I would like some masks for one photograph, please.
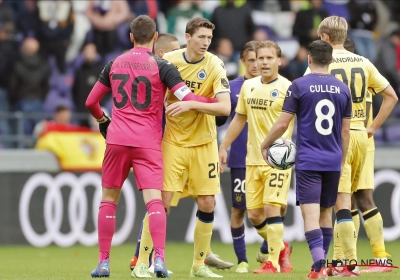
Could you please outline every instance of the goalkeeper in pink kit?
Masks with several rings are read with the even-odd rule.
[[[140,16],[132,20],[130,38],[134,44],[134,48],[112,60],[105,66],[87,99],[86,105],[92,116],[96,118],[99,124],[100,131],[106,140],[106,149],[102,169],[102,198],[99,209],[98,218],[98,228],[99,258],[98,264],[91,274],[93,278],[110,277],[110,251],[112,238],[116,228],[116,210],[120,195],[122,186],[132,167],[138,188],[143,194],[144,201],[149,215],[149,226],[154,245],[155,259],[155,273],[158,278],[169,278],[165,263],[164,255],[166,236],[166,215],[161,196],[163,185],[163,161],[161,151],[162,129],[162,121],[164,98],[167,87],[181,100],[193,100],[202,101],[192,93],[183,81],[177,69],[171,64],[164,60],[158,58],[151,52],[154,42],[158,36],[154,20],[147,16]],[[101,109],[99,102],[111,89],[113,97],[112,121]]]

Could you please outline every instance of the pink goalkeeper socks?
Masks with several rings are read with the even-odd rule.
[[[112,238],[115,231],[116,225],[116,213],[117,205],[112,202],[103,200],[100,204],[98,216],[98,239],[100,256],[99,257],[99,264],[104,260],[109,260],[109,256],[110,252]]]
[[[154,246],[155,258],[160,257],[164,262],[164,254],[166,238],[166,215],[163,203],[160,199],[154,199],[146,204],[147,209],[149,218],[149,228],[152,238]]]

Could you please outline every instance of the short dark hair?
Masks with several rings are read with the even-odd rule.
[[[346,50],[353,53],[355,52],[355,44],[352,38],[348,35],[347,36],[343,45]]]
[[[200,27],[203,27],[214,30],[216,26],[207,19],[202,17],[195,17],[190,20],[189,21],[186,26],[186,30],[185,32],[192,36]]]
[[[148,16],[146,15],[140,15],[133,20],[130,25],[130,29],[132,34],[134,38],[135,43],[141,44],[145,44],[150,42],[153,38],[156,31],[156,25],[155,21]]]
[[[186,48],[187,48],[187,44],[184,44],[180,45],[180,47],[181,49]]]
[[[327,66],[331,63],[332,59],[332,55],[333,49],[331,45],[327,42],[322,40],[316,40],[311,43],[308,48],[309,54],[311,57],[313,61],[313,63],[319,66]]]
[[[65,111],[70,111],[69,107],[68,107],[65,105],[61,104],[57,106],[55,110],[55,113],[59,113]]]
[[[400,36],[400,29],[397,29],[393,30],[390,34],[390,36]]]
[[[255,40],[245,43],[245,44],[242,48],[240,52],[240,57],[241,59],[245,58],[245,57],[249,51],[257,52],[256,51],[257,47],[259,43],[258,41],[253,41]]]

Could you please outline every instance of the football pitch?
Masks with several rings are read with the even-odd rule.
[[[36,248],[28,246],[5,246],[0,248],[0,279],[91,279],[90,274],[91,270],[95,268],[98,256],[97,247],[91,247],[75,246],[67,248],[52,246],[44,248]],[[254,275],[252,271],[260,266],[255,260],[255,255],[260,245],[256,244],[247,245],[247,255],[249,259],[250,270],[249,274],[238,274],[234,272],[236,265],[230,270],[220,271],[214,271],[224,276],[224,279],[306,279],[311,266],[311,259],[306,241],[293,243],[293,252],[291,258],[293,269],[290,274],[264,275]],[[168,269],[172,271],[171,279],[188,279],[192,259],[193,245],[185,243],[168,243],[166,253]],[[130,279],[129,263],[135,248],[135,244],[126,244],[113,247],[111,253],[111,279]],[[236,259],[232,245],[213,242],[212,247],[213,252],[219,255],[223,259],[235,263]],[[393,269],[391,273],[373,273],[360,275],[361,279],[400,279],[400,269]],[[358,259],[370,259],[372,255],[368,240],[359,240],[358,247]],[[398,254],[400,250],[400,241],[387,243],[387,251],[392,254],[393,265],[400,265],[400,258]]]

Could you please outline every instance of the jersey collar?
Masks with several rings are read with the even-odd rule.
[[[270,84],[276,82],[277,81],[279,77],[277,77],[277,78],[265,84]],[[264,83],[262,82],[262,78],[260,75],[260,80],[263,85]]]
[[[185,52],[182,52],[182,55],[186,63],[191,64],[197,64],[201,62],[205,59],[205,56],[202,57],[199,61],[195,62],[190,62],[186,59]]]

